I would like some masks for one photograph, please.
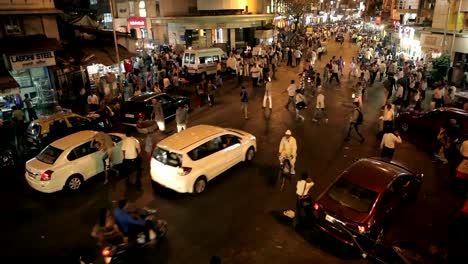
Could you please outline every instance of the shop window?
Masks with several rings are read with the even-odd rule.
[[[5,33],[8,35],[23,35],[24,33],[22,27],[21,22],[19,18],[14,16],[10,16],[5,18],[4,23]]]
[[[29,69],[24,69],[26,70],[14,70],[10,72],[12,76],[18,83],[21,88],[30,87],[34,86],[33,85],[33,84],[30,71]]]
[[[112,28],[112,14],[110,13],[104,13],[103,16],[103,23],[105,28]]]

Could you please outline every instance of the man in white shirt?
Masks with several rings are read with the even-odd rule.
[[[385,133],[383,137],[380,146],[381,150],[381,157],[387,159],[392,160],[395,151],[395,147],[396,143],[402,143],[402,141],[398,131],[396,131],[392,133],[391,132],[387,133]]]
[[[317,100],[316,103],[316,107],[315,118],[312,120],[315,122],[319,122],[323,117],[326,124],[328,121],[325,115],[325,100],[324,102],[325,97],[321,88],[321,86],[318,90]]]
[[[297,86],[294,80],[291,80],[291,82],[289,86],[287,88],[288,97],[288,101],[286,105],[285,106],[286,109],[289,109],[289,105],[292,104],[294,107],[295,105],[295,99],[294,99],[296,94]]]
[[[258,86],[258,81],[261,76],[262,72],[260,68],[259,69],[258,64],[256,64],[250,69],[250,73],[252,78],[252,86],[253,88],[257,88]]]
[[[137,184],[141,184],[140,180],[142,171],[141,166],[141,160],[139,156],[141,149],[139,141],[131,135],[131,130],[126,128],[126,137],[123,141],[122,146],[123,162],[123,166],[125,170],[129,173],[135,170],[137,171],[137,175],[135,183]]]
[[[279,149],[279,156],[280,162],[284,162],[282,161],[287,158],[289,160],[291,167],[291,174],[295,174],[295,163],[297,155],[297,144],[296,139],[292,136],[292,132],[289,130],[287,130],[282,138],[280,142]]]

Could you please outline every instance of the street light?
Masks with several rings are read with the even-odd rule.
[[[118,79],[117,77],[118,84],[118,88],[122,90],[121,91],[122,100],[124,100],[124,90],[121,84],[122,84],[121,79],[120,57],[118,46],[117,36],[115,28],[115,20],[113,8],[113,4],[112,0],[109,0],[110,10],[112,18],[112,27],[114,43],[116,55],[117,64],[118,74]]]

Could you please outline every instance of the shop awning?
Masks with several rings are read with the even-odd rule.
[[[42,35],[33,35],[29,36],[4,38],[0,43],[0,52],[3,54],[10,55],[30,53],[45,51],[52,51],[56,50],[61,49],[61,43],[56,39],[52,38],[48,38]]]
[[[114,46],[105,46],[101,47],[83,47],[82,50],[85,55],[83,60],[82,58],[82,65],[101,64],[106,65],[104,66],[109,66],[117,64],[116,55]],[[119,56],[121,61],[135,56],[135,54],[129,51],[125,48],[119,45],[118,46],[119,52]]]
[[[59,14],[64,12],[60,10],[55,8],[39,8],[37,9],[24,9],[0,10],[0,15],[24,15],[33,14],[31,15],[38,14]]]
[[[0,72],[0,96],[5,96],[19,93],[19,85],[15,79],[7,72]]]

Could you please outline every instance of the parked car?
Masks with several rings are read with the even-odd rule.
[[[72,112],[65,112],[41,117],[40,118],[31,122],[26,131],[26,141],[34,148],[41,149],[50,143],[60,138],[82,130],[105,130],[108,126],[108,122],[98,116],[93,116],[85,117]]]
[[[423,180],[423,175],[414,173],[404,166],[398,163],[386,161],[378,158],[365,158],[357,161],[349,167],[321,194],[313,205],[313,211],[319,228],[330,235],[347,244],[353,245],[353,240],[339,228],[336,227],[336,222],[348,227],[373,240],[380,242],[392,214],[407,202],[416,199]]]
[[[413,110],[400,113],[396,118],[396,123],[398,127],[405,132],[412,130],[419,130],[424,131],[424,135],[436,136],[439,131],[440,127],[448,125],[450,119],[456,119],[461,131],[464,135],[468,135],[468,112],[462,109],[455,108],[451,107],[442,107],[431,111],[426,112],[422,111],[415,111]]]
[[[151,168],[150,172],[153,181],[163,186],[181,193],[198,193],[204,192],[207,182],[242,161],[249,161],[253,160],[257,148],[256,141],[256,137],[246,132],[240,130],[204,125],[197,125],[181,132],[170,136],[159,142],[154,150],[151,160]]]
[[[26,162],[26,166],[25,177],[29,185],[35,190],[46,193],[52,193],[65,189],[75,191],[81,188],[83,182],[104,171],[104,166],[103,157],[105,153],[94,147],[93,137],[98,133],[97,131],[85,130],[64,137],[51,143],[47,146],[34,158]],[[122,163],[123,159],[122,149],[122,142],[125,138],[125,135],[117,133],[109,133],[115,145],[112,155],[112,162],[114,165]]]
[[[179,105],[186,105],[190,108],[190,99],[186,97],[180,96],[172,96],[165,93],[147,93],[137,96],[131,97],[128,101],[124,102],[123,109],[123,124],[128,125],[135,126],[140,117],[144,120],[147,120],[151,119],[151,115],[153,111],[152,100],[154,98],[158,99],[162,105],[164,115],[165,119],[169,119],[175,116],[175,113]]]

